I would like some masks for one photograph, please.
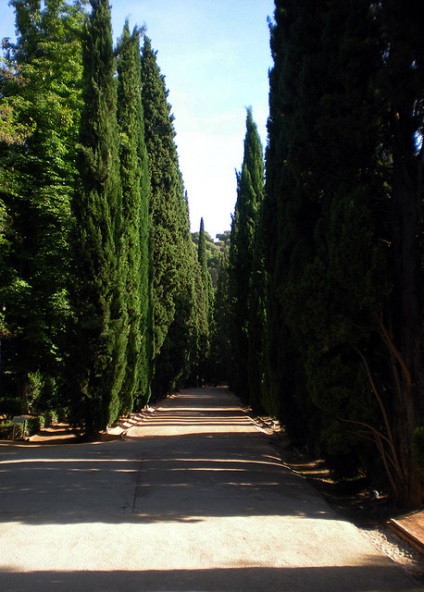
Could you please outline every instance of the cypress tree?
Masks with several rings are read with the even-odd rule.
[[[247,109],[246,134],[244,142],[244,155],[242,169],[238,176],[238,190],[234,216],[232,226],[232,233],[230,251],[230,274],[232,290],[233,325],[233,372],[231,387],[237,395],[246,401],[253,400],[249,395],[249,336],[250,332],[249,321],[251,315],[249,297],[251,287],[255,254],[255,237],[260,207],[263,198],[264,178],[263,151],[256,124],[253,120],[251,109]]]
[[[119,139],[117,117],[117,97],[115,78],[115,62],[112,43],[111,18],[108,0],[92,0],[92,11],[86,31],[84,47],[84,106],[80,134],[80,152],[78,160],[79,180],[73,204],[75,223],[73,231],[74,273],[71,291],[75,322],[73,326],[71,370],[75,379],[74,414],[84,420],[86,434],[90,436],[116,419],[120,407],[119,394],[123,381],[127,333],[123,293],[124,272],[122,250],[122,196],[119,165]]]
[[[198,350],[197,371],[196,384],[201,385],[207,378],[209,374],[208,368],[210,351],[210,328],[213,306],[213,294],[212,283],[208,267],[206,248],[206,237],[203,218],[201,218],[198,240],[197,251],[197,258],[199,269],[199,286],[197,296],[198,339]]]
[[[422,134],[424,119],[423,99],[424,87],[424,47],[422,35],[423,15],[418,4],[410,1],[400,4],[391,0],[387,0],[380,5],[375,6],[375,17],[381,28],[381,64],[383,95],[386,100],[388,127],[386,131],[385,143],[392,155],[390,217],[391,267],[394,285],[389,311],[379,324],[381,336],[388,350],[392,378],[390,407],[393,435],[398,455],[398,461],[395,483],[400,501],[409,506],[421,505],[422,482],[413,457],[413,434],[416,427],[424,423],[424,374],[423,293],[423,157]]]
[[[264,390],[265,371],[264,364],[264,342],[266,322],[266,274],[264,268],[263,241],[262,232],[262,207],[260,207],[254,235],[252,270],[249,287],[248,307],[249,311],[249,338],[248,361],[248,382],[249,400],[252,407],[260,412],[266,408],[263,402]]]
[[[348,453],[355,445],[346,428],[336,418],[342,416],[357,417],[360,409],[372,415],[375,410],[374,401],[367,401],[367,388],[353,344],[367,339],[365,328],[380,298],[384,298],[385,284],[376,285],[373,294],[365,287],[371,275],[384,268],[384,255],[379,253],[378,240],[374,235],[372,208],[362,199],[368,192],[378,194],[372,186],[372,179],[378,176],[376,157],[378,134],[372,114],[372,97],[366,91],[375,62],[371,45],[367,46],[371,28],[365,4],[324,7],[288,2],[277,2],[276,24],[272,31],[272,46],[275,65],[271,75],[269,135],[270,142],[267,154],[267,196],[265,204],[265,220],[272,230],[265,235],[275,241],[266,248],[269,274],[269,360],[272,395],[292,436],[305,438],[318,451],[324,449],[329,453]],[[354,229],[361,238],[361,248],[355,248],[356,260],[352,255],[352,245],[338,237],[339,245],[331,235],[343,228]],[[364,326],[363,331],[347,338],[347,325],[355,322]],[[359,299],[350,291],[355,284],[368,299]],[[346,223],[335,216],[335,210],[351,219]],[[361,126],[361,132],[351,139],[351,131]],[[345,156],[343,146],[349,145],[349,160]],[[364,262],[372,263],[369,271],[365,271]],[[355,124],[348,118],[354,113],[357,120]],[[347,294],[353,298],[349,301],[340,297]],[[363,81],[356,79],[360,71]],[[324,375],[331,382],[322,382]],[[360,322],[360,307],[364,314]]]
[[[152,325],[152,354],[154,370],[153,390],[155,396],[163,396],[185,372],[190,362],[190,344],[194,320],[194,254],[189,227],[188,207],[179,166],[171,108],[167,101],[168,93],[149,39],[145,37],[142,55],[143,104],[145,124],[145,137],[148,156],[151,185],[150,214],[151,307]]]
[[[176,167],[176,152],[173,139],[175,135],[164,80],[156,61],[156,54],[152,49],[150,40],[145,36],[142,57],[142,80],[143,88],[142,97],[145,120],[145,136],[148,158],[151,185],[150,216],[150,240],[152,267],[152,307],[153,329],[153,358],[159,354],[175,312],[174,297],[176,289],[176,256],[174,240],[176,217],[176,193],[181,190],[181,182]]]
[[[357,437],[363,434],[377,446],[395,496],[402,504],[417,505],[421,483],[412,458],[412,435],[422,413],[422,307],[421,248],[417,237],[422,234],[420,152],[415,139],[422,124],[421,100],[422,72],[419,64],[423,53],[418,14],[389,1],[378,4],[362,1],[309,6],[288,0],[276,2],[276,22],[271,31],[274,66],[270,76],[270,109],[266,199],[264,209],[265,260],[269,278],[268,321],[269,342],[268,363],[272,400],[277,402],[282,419],[299,437],[302,433],[317,452],[344,458],[344,465],[358,463],[358,458],[378,477],[379,473],[367,442]],[[403,80],[403,84],[393,84],[393,80]]]
[[[126,22],[118,49],[118,115],[121,143],[120,150],[121,178],[123,197],[123,235],[122,256],[126,258],[125,273],[125,292],[129,329],[126,357],[126,368],[121,397],[121,411],[127,413],[132,411],[135,402],[146,403],[149,397],[150,363],[148,324],[149,294],[149,270],[148,235],[150,182],[148,168],[148,160],[144,137],[144,124],[141,94],[141,67],[139,37],[139,32],[137,28],[130,34],[128,22]]]
[[[293,199],[295,179],[287,162],[291,152],[290,134],[296,131],[294,116],[297,101],[299,80],[303,74],[299,65],[303,63],[303,45],[314,47],[317,38],[311,35],[319,25],[318,21],[305,37],[302,29],[298,34],[296,27],[302,11],[310,13],[310,19],[313,24],[315,14],[310,5],[300,4],[290,0],[276,0],[275,23],[271,27],[271,48],[274,66],[270,72],[270,113],[268,121],[268,144],[266,152],[266,186],[262,220],[265,268],[267,273],[267,319],[266,328],[264,404],[268,411],[275,414],[283,421],[291,437],[295,439],[304,436],[310,415],[306,400],[306,389],[303,365],[299,349],[287,324],[285,304],[282,300],[282,291],[288,280],[288,262],[294,252],[297,257],[308,257],[309,245],[317,215],[315,204],[310,203],[310,208],[299,214]],[[297,240],[299,246],[296,251],[293,246]],[[305,239],[300,249],[300,239]]]
[[[196,356],[199,331],[199,304],[197,299],[196,282],[200,283],[200,276],[196,253],[190,234],[188,210],[188,204],[185,197],[177,217],[178,224],[176,228],[175,242],[177,247],[177,266],[178,272],[175,299],[175,313],[160,353],[156,361],[156,374],[155,378],[156,396],[163,396],[178,386],[184,386],[192,373],[192,369],[197,360]]]
[[[216,384],[228,383],[231,375],[232,359],[232,345],[231,340],[232,324],[231,322],[232,318],[229,305],[230,297],[229,265],[228,258],[228,246],[222,250],[214,299],[213,319],[211,335],[211,370],[212,376]],[[219,235],[225,237],[229,236],[229,231],[227,235]]]

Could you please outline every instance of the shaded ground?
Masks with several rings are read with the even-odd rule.
[[[387,491],[376,490],[366,477],[361,477],[341,479],[325,460],[312,457],[292,444],[277,422],[267,417],[255,417],[247,407],[244,412],[251,414],[252,419],[256,422],[269,434],[280,451],[282,460],[285,466],[310,482],[316,490],[320,492],[335,511],[363,530],[374,545],[390,558],[399,564],[418,581],[424,582],[424,509],[407,513],[398,506]]]
[[[386,523],[391,517],[400,515],[402,511],[396,504],[387,492],[375,490],[366,477],[359,477],[347,479],[341,479],[337,477],[331,467],[322,459],[315,459],[294,449],[286,442],[281,443],[281,438],[277,437],[277,444],[282,445],[282,457],[285,463],[289,468],[308,480],[316,489],[325,496],[329,504],[344,516],[359,526],[365,528],[374,528]]]

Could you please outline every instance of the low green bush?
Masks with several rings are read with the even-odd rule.
[[[10,420],[4,420],[0,422],[0,440],[11,440],[14,433],[15,439],[21,439],[23,436],[23,424],[15,424]]]
[[[13,425],[11,421],[6,420],[0,422],[0,440],[4,440],[11,439],[12,435],[13,427]]]
[[[32,417],[27,419],[26,424],[26,434],[27,436],[31,436],[37,433],[41,428],[40,421],[40,417],[36,416],[37,417]]]

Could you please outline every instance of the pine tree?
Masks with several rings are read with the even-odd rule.
[[[84,111],[81,119],[79,167],[79,182],[73,204],[75,219],[73,234],[73,280],[71,288],[72,304],[75,317],[72,339],[71,371],[75,381],[74,413],[84,419],[86,435],[91,435],[116,419],[120,406],[119,395],[125,370],[124,355],[126,350],[127,326],[123,295],[124,270],[122,251],[122,196],[119,161],[119,139],[117,119],[117,97],[115,78],[115,62],[112,41],[110,8],[107,0],[92,1],[93,8],[87,28],[84,46]]]
[[[127,413],[133,410],[134,402],[146,403],[149,397],[150,367],[150,358],[148,326],[149,294],[149,268],[148,235],[150,183],[148,168],[148,160],[144,137],[144,121],[141,94],[141,68],[139,38],[139,32],[137,28],[130,34],[128,22],[126,22],[118,49],[118,115],[121,143],[120,151],[121,177],[123,197],[123,236],[122,255],[126,259],[125,272],[126,276],[125,291],[129,330],[126,357],[126,368],[121,397],[121,411]]]
[[[247,109],[246,134],[244,142],[244,155],[242,169],[238,176],[238,191],[232,227],[232,234],[230,252],[230,277],[232,289],[233,325],[232,335],[233,341],[233,373],[231,386],[235,393],[245,400],[253,402],[253,395],[249,397],[249,336],[250,332],[249,321],[251,315],[249,297],[251,284],[254,280],[253,275],[253,269],[255,254],[255,238],[260,206],[263,198],[264,178],[263,151],[256,124],[253,120],[251,109]],[[259,400],[254,394],[255,400]]]

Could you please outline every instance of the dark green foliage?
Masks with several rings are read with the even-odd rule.
[[[175,242],[175,233],[177,222],[177,205],[182,193],[182,182],[179,170],[174,139],[175,134],[164,80],[156,61],[156,54],[152,49],[150,40],[145,36],[142,58],[143,104],[145,123],[145,138],[148,155],[151,184],[150,217],[150,241],[152,270],[153,358],[157,358],[175,313],[175,304],[174,299],[177,288],[177,246]]]
[[[199,338],[199,308],[197,296],[196,285],[200,277],[194,246],[191,240],[189,227],[188,210],[184,202],[179,218],[180,227],[176,226],[176,242],[178,246],[177,277],[177,289],[174,299],[175,312],[173,320],[169,328],[162,348],[156,362],[155,374],[153,387],[155,397],[164,396],[176,388],[183,386],[192,374],[192,370],[197,362],[197,358]]]
[[[149,400],[150,378],[150,347],[148,342],[149,271],[148,235],[150,182],[148,168],[148,158],[144,138],[144,123],[141,93],[141,68],[139,38],[139,33],[136,28],[130,36],[128,23],[126,23],[118,49],[118,115],[121,143],[120,150],[121,178],[123,197],[123,228],[122,255],[124,259],[125,287],[125,303],[128,320],[128,340],[126,354],[126,369],[121,394],[121,412],[127,413],[132,411],[135,403],[144,404]]]
[[[233,364],[231,386],[235,393],[243,399],[252,403],[258,402],[260,398],[257,393],[249,394],[249,346],[250,334],[253,329],[250,320],[257,329],[256,311],[251,310],[251,305],[260,306],[259,301],[257,297],[250,299],[251,285],[255,281],[254,266],[257,228],[260,208],[263,197],[264,174],[263,153],[257,127],[252,118],[252,112],[248,108],[246,122],[246,134],[244,144],[244,155],[242,169],[237,178],[238,182],[238,191],[231,233],[230,258],[230,288],[233,322],[232,334],[233,352]]]
[[[216,289],[214,297],[214,304],[213,319],[211,329],[211,352],[210,359],[211,375],[216,384],[229,383],[232,369],[232,351],[231,342],[232,320],[229,304],[230,298],[228,252],[229,250],[229,244],[222,250]],[[229,237],[229,231],[225,236]]]
[[[248,306],[249,338],[248,361],[247,365],[249,401],[253,409],[257,411],[261,411],[265,409],[263,402],[264,380],[264,351],[265,345],[264,338],[265,336],[264,329],[266,325],[266,276],[264,267],[263,244],[261,232],[261,227],[260,216],[258,216],[253,241],[253,254],[252,267],[249,288]],[[261,215],[261,210],[257,213]]]
[[[125,371],[124,360],[127,338],[127,319],[123,296],[125,273],[122,230],[122,196],[119,161],[119,139],[116,108],[115,60],[113,52],[109,6],[107,0],[95,2],[87,28],[84,46],[84,107],[80,135],[80,151],[78,159],[79,180],[73,204],[75,223],[73,231],[73,281],[71,287],[72,304],[75,321],[73,325],[71,367],[75,387],[73,403],[74,414],[84,420],[86,432],[90,435],[116,419],[120,406],[119,395]]]
[[[398,500],[409,505],[417,503],[419,486],[412,467],[411,436],[421,411],[423,396],[416,385],[422,384],[423,353],[421,252],[417,237],[422,233],[420,166],[416,136],[422,128],[422,42],[417,29],[418,14],[391,1],[375,4],[365,0],[325,4],[277,0],[270,41],[275,65],[270,74],[270,107],[266,194],[263,211],[264,260],[267,273],[267,318],[266,391],[267,407],[276,409],[291,434],[303,439],[320,453],[343,455],[371,467],[369,448],[360,437],[365,436],[377,445],[391,485]]]
[[[36,1],[12,2],[16,12],[17,45],[8,47],[0,82],[1,110],[4,116],[0,147],[0,204],[3,203],[1,230],[1,278],[0,301],[6,313],[6,323],[3,328],[3,365],[2,386],[10,393],[15,392],[28,403],[29,375],[40,371],[48,382],[55,381],[59,387],[63,384],[64,340],[69,308],[67,292],[69,248],[68,239],[71,222],[70,204],[75,180],[75,152],[81,108],[81,80],[82,70],[80,34],[84,16],[79,5],[70,5],[62,0],[46,3]]]
[[[152,49],[150,41],[146,36],[142,54],[143,105],[145,124],[145,138],[148,155],[151,184],[150,217],[151,303],[152,326],[153,397],[162,396],[183,377],[189,374],[195,329],[194,253],[189,228],[188,207],[179,166],[177,150],[174,140],[175,134],[170,106],[167,102],[167,92],[164,80],[156,61],[156,54]]]
[[[378,51],[369,40],[373,30],[369,20],[367,3],[346,4],[326,9],[282,1],[277,7],[277,23],[272,32],[275,67],[271,75],[270,143],[267,155],[267,197],[264,219],[270,226],[267,234],[276,241],[275,251],[268,248],[268,268],[271,274],[269,304],[284,324],[285,343],[271,333],[282,330],[281,324],[269,323],[270,342],[279,341],[280,357],[287,360],[287,369],[292,367],[297,380],[291,380],[279,391],[284,380],[274,380],[275,391],[272,397],[281,400],[280,408],[287,414],[290,429],[305,436],[316,447],[333,449],[336,436],[349,447],[346,429],[335,418],[343,416],[355,419],[374,407],[374,399],[366,403],[369,386],[364,378],[356,380],[361,367],[361,361],[354,348],[367,349],[370,336],[369,326],[388,292],[390,283],[384,280],[385,257],[374,219],[377,200],[384,199],[384,187],[378,186],[374,179],[381,178],[381,168],[378,161],[379,130],[369,86]],[[355,412],[350,403],[363,397]]]
[[[206,240],[203,217],[201,220],[198,238],[197,258],[199,269],[199,278],[197,296],[198,341],[197,367],[195,383],[199,385],[208,380],[209,376],[210,336],[210,327],[212,319],[213,303],[213,293],[212,282],[208,267],[208,261],[206,249]]]
[[[207,265],[207,269],[210,275],[212,282],[212,287],[214,291],[217,289],[218,278],[221,262],[221,258],[224,242],[219,240],[215,242],[214,241],[209,233],[204,229],[204,236],[205,252]],[[192,239],[197,248],[199,244],[199,232],[194,232],[192,235]],[[226,237],[226,234],[216,235],[219,236]],[[228,235],[228,241],[229,239],[229,231],[227,231]]]
[[[229,323],[228,260],[228,255],[230,239],[230,230],[218,235],[215,243],[201,224],[201,232],[192,232],[192,238],[197,250],[197,258],[199,262],[196,282],[198,333],[207,322],[208,334],[208,355],[204,362],[203,380],[218,384],[229,381],[231,363],[230,362],[230,347],[229,342],[231,330]],[[199,384],[197,364],[194,371],[196,375],[191,377],[191,384]],[[207,294],[208,304],[206,308],[204,302],[205,294],[204,285],[207,285]],[[203,350],[198,342],[197,351],[197,359]],[[206,274],[204,264],[199,264],[206,259]]]

